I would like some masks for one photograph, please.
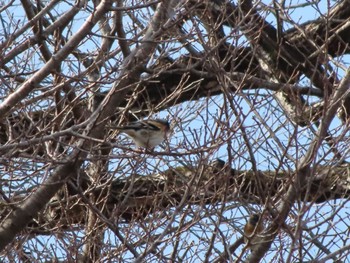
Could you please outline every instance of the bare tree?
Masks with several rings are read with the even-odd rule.
[[[10,262],[316,262],[348,262],[349,254],[349,151],[350,74],[348,56],[350,52],[350,1],[287,2],[282,0],[269,3],[248,0],[180,1],[115,1],[103,0],[67,2],[22,0],[2,2],[0,8],[0,82],[0,104],[1,202],[0,245],[3,261]],[[171,121],[173,133],[163,144],[153,149],[137,148],[130,139],[110,127],[141,119],[163,117]],[[259,213],[263,231],[252,238],[244,235],[244,227],[251,213]]]

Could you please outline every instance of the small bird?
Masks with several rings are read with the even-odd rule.
[[[138,147],[142,147],[146,148],[151,149],[160,144],[164,141],[167,135],[170,131],[170,125],[168,121],[163,119],[159,119],[151,120],[147,120],[139,121],[130,123],[124,126],[118,126],[113,128],[117,129],[129,136],[134,142]]]
[[[248,221],[244,228],[244,242],[249,246],[251,250],[254,250],[254,245],[258,245],[256,244],[258,243],[260,238],[258,236],[263,230],[263,223],[260,214],[254,214],[250,216]]]

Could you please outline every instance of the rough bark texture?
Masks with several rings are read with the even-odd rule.
[[[222,216],[228,203],[263,207],[271,217],[260,247],[248,258],[248,262],[258,262],[270,248],[295,203],[323,204],[333,200],[345,200],[349,198],[349,142],[348,138],[350,114],[349,76],[343,56],[350,54],[350,0],[340,1],[317,19],[299,25],[288,18],[288,11],[276,1],[270,7],[256,1],[169,1],[137,3],[141,6],[124,6],[123,1],[95,1],[91,2],[79,1],[60,16],[56,17],[50,11],[58,1],[51,1],[46,7],[38,0],[36,5],[26,0],[20,3],[29,22],[8,35],[7,28],[0,31],[6,38],[0,45],[1,94],[0,113],[0,145],[1,163],[5,168],[0,178],[4,181],[4,189],[0,189],[1,201],[0,249],[11,243],[19,233],[32,235],[51,234],[57,229],[71,231],[84,229],[88,236],[82,258],[98,261],[103,257],[103,232],[106,225],[134,258],[136,262],[142,262],[148,254],[155,254],[158,244],[165,239],[171,224],[164,226],[164,233],[154,236],[150,246],[142,247],[143,253],[134,248],[135,244],[119,232],[118,224],[133,224],[137,222],[145,229],[143,222],[155,215],[166,213],[170,222],[184,210],[191,208],[222,205],[218,218]],[[170,148],[160,152],[119,147],[118,156],[114,156],[117,139],[109,127],[110,122],[124,123],[166,110],[183,104],[187,114],[173,116],[183,134],[183,142],[176,145],[186,153]],[[198,112],[197,117],[215,122],[216,126],[185,130],[186,116],[201,110],[188,108],[186,102],[197,102],[207,98],[207,119]],[[278,106],[273,106],[261,115],[257,113],[260,101],[253,93],[261,89],[269,91]],[[88,14],[80,28],[70,38],[71,23],[85,7]],[[264,142],[250,138],[245,126],[265,127]],[[102,39],[95,52],[85,53],[79,50],[81,44],[97,37]],[[275,169],[259,169],[258,154],[267,159],[272,155],[279,163],[274,165]],[[210,162],[208,156],[215,156],[215,149],[227,145],[227,161]],[[16,167],[21,166],[24,174],[21,187],[26,191],[13,194],[19,186],[10,184],[18,177]],[[266,121],[276,108],[282,113],[273,117],[287,119],[276,128]],[[290,127],[287,140],[275,138],[276,145],[270,146],[269,141],[285,126]],[[145,26],[134,11],[147,7],[149,20]],[[252,170],[236,170],[233,163],[238,159],[248,163]],[[209,111],[209,106],[212,99],[223,113],[224,117]],[[234,246],[225,250],[218,259],[228,259],[236,250]],[[242,98],[250,108],[248,114],[242,110],[237,98]],[[216,240],[214,236],[206,253],[208,262]],[[174,157],[165,168],[155,163],[164,161],[166,156]],[[329,130],[337,112],[341,124]],[[268,23],[264,11],[276,18],[276,24]],[[128,27],[123,19],[127,15],[134,27]],[[41,58],[31,68],[31,56]],[[31,182],[31,174],[39,175],[40,180]],[[252,112],[257,114],[250,122],[245,120]],[[110,169],[116,159],[121,160],[116,168]],[[236,138],[240,143],[239,147],[231,145]],[[218,94],[223,97],[222,101],[213,100]],[[201,134],[211,134],[202,142]],[[32,32],[22,39],[20,35],[28,31]],[[283,23],[288,23],[289,30],[283,30]],[[24,52],[36,54],[22,58]],[[181,261],[172,254],[171,261]],[[189,133],[193,139],[192,143],[187,142]],[[261,155],[260,148],[269,149]],[[216,127],[222,128],[218,137]],[[148,168],[156,167],[150,175]],[[325,249],[321,249],[325,254],[332,255]],[[99,25],[99,31],[94,31],[95,25]],[[306,129],[309,133],[300,139]],[[195,162],[188,156],[198,157]],[[7,24],[0,15],[2,25]],[[298,239],[296,231],[293,242]],[[77,61],[69,65],[68,60]],[[200,144],[204,149],[196,148]]]
[[[101,202],[97,204],[106,218],[116,217],[112,220],[124,220],[128,222],[132,220],[142,220],[153,213],[167,210],[178,205],[181,201],[188,187],[188,181],[194,177],[200,178],[191,189],[192,194],[187,196],[186,203],[190,205],[198,205],[203,206],[220,202],[224,199],[228,202],[233,201],[262,205],[266,204],[266,198],[278,200],[281,195],[285,194],[284,189],[294,175],[293,172],[260,171],[256,173],[252,171],[238,171],[227,167],[224,161],[219,160],[203,167],[179,167],[165,171],[161,173],[147,176],[139,175],[133,175],[130,179],[112,181],[103,187],[94,186],[84,174],[79,175],[80,182],[70,182],[48,205],[46,212],[40,215],[41,217],[37,219],[40,224],[32,222],[32,232],[38,232],[43,231],[49,233],[50,227],[46,229],[40,229],[40,225],[51,226],[59,225],[67,229],[73,227],[77,224],[85,224],[87,209],[86,203],[80,203],[83,193],[87,191]],[[317,204],[332,200],[350,198],[350,185],[348,181],[349,173],[349,165],[345,164],[337,167],[317,166],[314,176],[308,177],[307,182],[302,189],[297,201],[309,202]],[[204,170],[203,174],[198,174],[198,170]],[[67,200],[63,206],[61,200]],[[6,206],[2,206],[2,211],[6,210]],[[20,201],[20,197],[15,201]]]

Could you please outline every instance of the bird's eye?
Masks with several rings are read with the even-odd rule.
[[[148,134],[148,132],[146,131],[141,131],[141,135],[143,136],[147,136]]]

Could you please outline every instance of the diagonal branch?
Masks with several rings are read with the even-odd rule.
[[[109,92],[106,97],[86,122],[87,126],[83,135],[98,138],[103,136],[104,124],[109,116],[113,115],[117,106],[121,103],[122,99],[130,90],[129,90],[134,81],[139,79],[141,73],[140,66],[144,65],[157,45],[157,40],[166,30],[166,28],[169,24],[168,14],[174,6],[174,1],[165,1],[159,4],[143,40],[141,45],[134,50],[124,62],[119,79],[115,82],[113,87]],[[65,182],[68,178],[78,174],[77,171],[85,159],[93,142],[81,138],[76,144],[72,153],[68,156],[66,164],[60,165],[52,175],[18,208],[9,215],[2,223],[0,227],[0,250],[3,250],[8,243],[14,238],[16,234],[23,230],[28,223],[43,209],[48,202]],[[56,60],[63,60],[75,47],[85,35],[104,14],[107,10],[110,3],[107,1],[102,1],[95,11],[76,35],[72,37],[62,49],[39,71],[22,86],[20,90],[5,100],[0,106],[0,112],[4,114],[8,113],[13,105],[23,98],[29,92],[47,75],[54,66]]]
[[[32,91],[37,88],[41,81],[46,77],[55,69],[57,64],[63,61],[79,44],[86,36],[91,30],[103,15],[108,9],[107,6],[109,5],[108,1],[102,1],[94,13],[90,15],[90,16],[74,36],[71,37],[64,47],[55,54],[52,57],[47,63],[30,78],[16,91],[8,96],[0,105],[0,119],[2,119],[10,112],[13,107],[23,99]]]
[[[69,160],[66,164],[59,166],[53,174],[39,187],[35,193],[22,204],[23,205],[9,215],[2,223],[0,227],[0,250],[4,249],[7,244],[12,241],[16,234],[23,230],[28,223],[37,215],[60,188],[70,176],[74,175],[82,160],[76,161],[79,156],[79,150],[73,152]],[[51,70],[55,68],[56,62],[64,60],[74,49],[99,20],[107,10],[108,5],[108,1],[102,1],[94,13],[90,15],[83,27],[78,31],[56,55],[51,58],[43,68],[36,73],[27,81],[23,85],[19,90],[9,96],[5,100],[0,106],[1,118],[4,118],[6,114],[10,111],[13,106],[25,97],[49,74]]]
[[[261,242],[248,259],[248,262],[258,262],[268,250],[278,232],[278,229],[281,223],[285,221],[290,211],[291,206],[300,195],[301,193],[302,186],[307,185],[307,181],[315,175],[315,169],[310,166],[314,162],[321,144],[325,137],[328,129],[337,111],[341,105],[342,101],[349,92],[350,80],[350,67],[346,73],[340,84],[333,94],[329,101],[329,105],[327,113],[325,114],[314,140],[310,147],[301,161],[295,176],[294,177],[293,182],[289,187],[287,194],[280,200],[282,200],[277,212],[274,220],[267,229],[266,233]]]

